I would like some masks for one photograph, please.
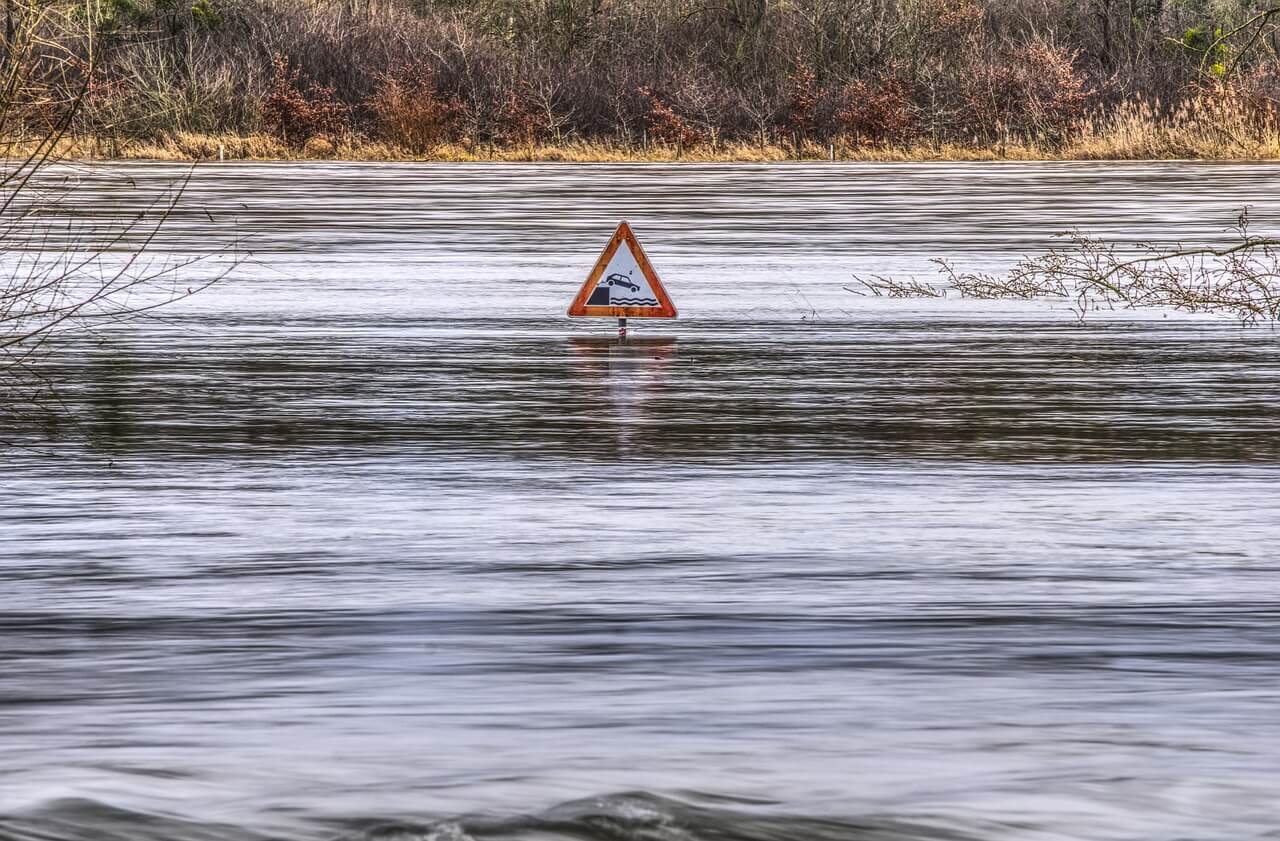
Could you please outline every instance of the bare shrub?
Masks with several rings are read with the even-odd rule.
[[[76,123],[103,134],[155,137],[168,133],[191,132],[213,133],[248,126],[256,121],[262,94],[254,74],[243,71],[244,57],[234,63],[225,52],[202,35],[177,35],[186,42],[184,49],[174,50],[169,42],[140,43],[110,55],[110,65],[97,68],[88,93]]]
[[[34,355],[52,339],[70,332],[95,331],[150,314],[221,279],[236,263],[235,256],[220,269],[212,266],[198,273],[186,271],[205,254],[183,257],[155,247],[158,234],[184,194],[186,178],[146,200],[133,213],[85,206],[84,188],[87,175],[54,159],[60,141],[82,108],[96,77],[93,19],[38,4],[13,3],[9,6],[6,66],[0,93],[0,372],[7,382],[25,372]]]
[[[848,291],[864,296],[895,298],[942,298],[947,296],[947,288],[910,278],[896,279],[877,275],[869,278],[864,278],[855,275],[854,280],[861,288],[842,287]]]

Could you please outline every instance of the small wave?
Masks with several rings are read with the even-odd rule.
[[[338,841],[655,841],[970,841],[977,837],[927,822],[882,816],[851,818],[807,816],[779,813],[769,805],[712,796],[698,796],[685,800],[639,791],[574,800],[536,814],[502,817],[475,815],[407,822],[365,818],[316,820]],[[274,841],[312,841],[315,826],[301,827],[293,838],[278,832],[218,823],[202,823],[177,817],[117,808],[89,800],[59,800],[20,814],[0,814],[0,841]]]
[[[658,306],[659,302],[653,298],[618,298],[611,300],[610,305],[626,305],[649,306]]]
[[[121,808],[88,799],[67,798],[48,802],[33,809],[11,814],[0,813],[0,841],[269,841],[273,836],[252,829],[228,824],[188,820],[181,817]]]
[[[474,837],[466,832],[458,822],[446,821],[437,824],[418,827],[406,826],[382,827],[362,833],[355,837],[361,841],[478,841]]]

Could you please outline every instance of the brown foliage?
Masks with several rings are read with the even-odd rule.
[[[980,32],[986,21],[986,12],[976,0],[928,0],[924,6],[923,37],[936,48],[948,51],[963,49],[966,45],[980,37]]]
[[[300,71],[292,66],[282,54],[276,53],[272,60],[274,74],[271,86],[262,106],[262,119],[266,125],[287,143],[302,147],[310,138],[320,135],[339,136],[349,131],[352,107],[335,99],[333,87],[309,82],[304,89],[299,80]]]
[[[657,94],[651,88],[641,87],[638,93],[648,101],[648,110],[644,117],[645,125],[650,137],[656,142],[674,145],[695,146],[705,141],[705,137],[679,115]]]
[[[871,81],[855,80],[844,88],[836,115],[838,129],[864,143],[906,142],[916,131],[915,107],[907,84],[894,75],[884,75]]]
[[[1089,96],[1084,79],[1074,70],[1079,51],[1070,51],[1036,40],[1015,50],[1013,58],[1015,95],[1018,99],[1013,106],[1022,112],[1019,120],[1027,130],[1034,132],[1044,139],[1060,142],[1069,127],[1084,116]]]
[[[978,60],[963,77],[961,88],[963,107],[959,115],[959,124],[981,139],[1004,139],[1011,136],[1050,143],[1063,142],[1070,128],[1084,116],[1088,95],[1083,78],[1074,71],[1075,54],[1039,41],[1012,46],[1001,59]]]
[[[782,129],[797,134],[802,139],[808,138],[814,133],[818,120],[819,92],[816,81],[816,75],[812,68],[799,61],[787,79],[787,105],[781,123]]]
[[[380,137],[415,154],[423,154],[442,143],[455,139],[460,132],[459,119],[460,106],[456,99],[443,97],[437,89],[434,73],[422,63],[400,65],[383,76],[373,94],[366,103],[374,118]]]

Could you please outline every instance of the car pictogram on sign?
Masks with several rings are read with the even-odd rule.
[[[617,273],[613,273],[606,277],[603,285],[623,287],[633,292],[638,292],[640,288],[639,285],[631,281],[627,276]]]

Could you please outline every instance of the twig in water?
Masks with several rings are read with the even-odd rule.
[[[912,278],[900,280],[874,275],[868,280],[854,274],[854,280],[864,288],[865,292],[848,286],[842,288],[859,295],[894,298],[937,298],[946,297],[947,292],[946,288],[922,282]]]

